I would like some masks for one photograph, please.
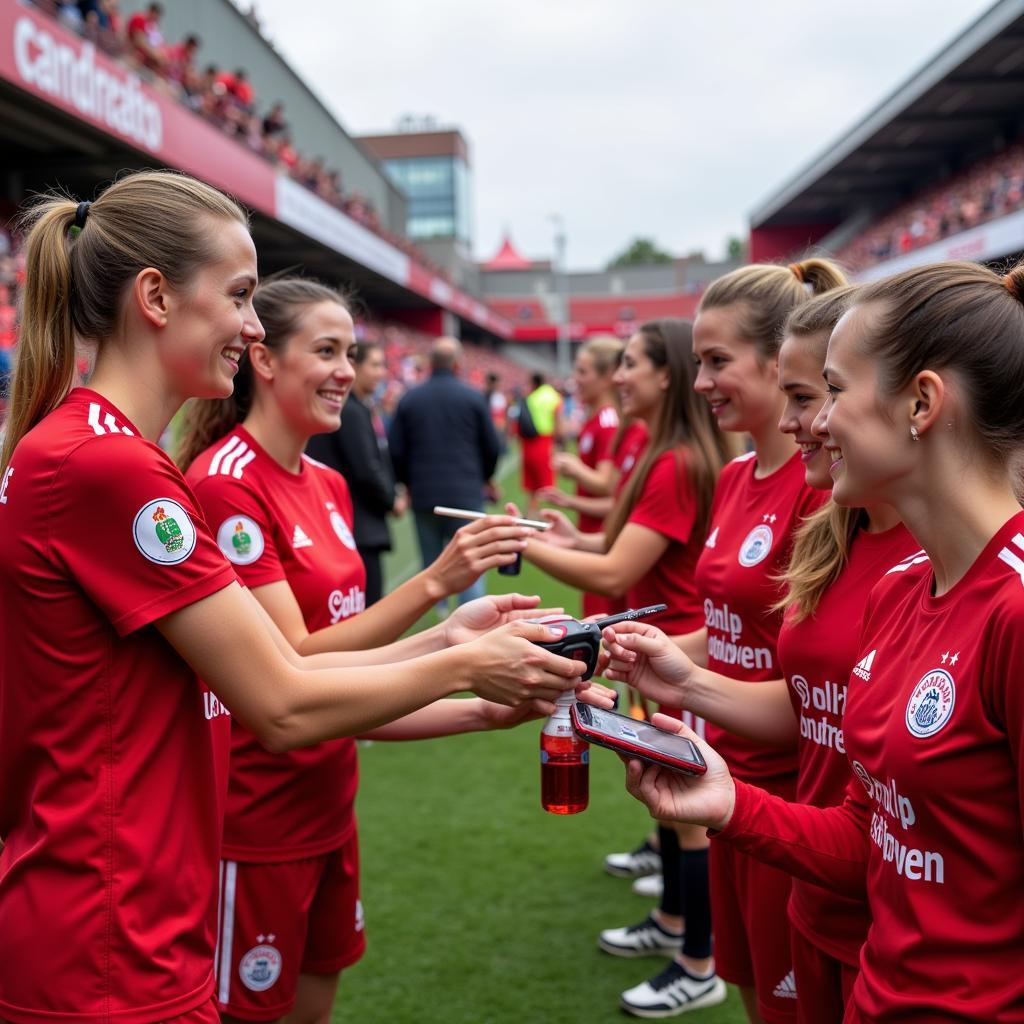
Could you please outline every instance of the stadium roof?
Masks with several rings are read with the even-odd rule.
[[[881,211],[917,191],[932,180],[956,170],[960,160],[974,159],[1019,136],[1024,125],[1024,0],[999,0],[937,55],[750,214],[751,229],[817,224],[837,225],[861,210]]]

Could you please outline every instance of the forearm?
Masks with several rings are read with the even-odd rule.
[[[467,699],[445,699],[437,701],[410,714],[363,734],[365,738],[390,741],[420,740],[484,730],[489,727],[481,711],[484,701],[480,698]]]
[[[865,893],[868,840],[866,812],[863,806],[849,799],[841,806],[825,809],[792,803],[736,780],[736,803],[729,825],[714,840],[727,842],[760,860],[778,867],[799,878],[845,895],[863,898]]]
[[[282,665],[271,685],[263,688],[266,694],[257,721],[251,724],[242,719],[270,750],[280,751],[311,745],[337,736],[363,734],[453,693],[468,691],[472,685],[471,658],[463,649],[455,648],[397,664],[379,665],[371,673],[361,668],[318,668],[302,662],[300,667]]]
[[[445,595],[428,570],[424,570],[386,595],[379,601],[361,613],[308,635],[296,646],[302,655],[341,651],[366,651],[392,642],[418,621],[420,617]]]
[[[612,596],[623,593],[635,581],[608,559],[607,553],[590,550],[570,550],[536,541],[530,541],[524,553],[525,557],[544,572],[569,585],[585,591]],[[601,537],[603,542],[603,535],[583,535],[584,538]]]
[[[578,495],[565,495],[565,507],[578,513],[596,518],[604,519],[613,508],[614,502],[613,497],[597,497]]]
[[[779,746],[792,746],[797,738],[797,723],[789,698],[785,680],[773,680],[761,682],[746,682],[732,679],[704,668],[697,668],[686,682],[683,707],[720,727],[754,741]]]
[[[707,630],[703,628],[691,633],[673,636],[669,638],[683,653],[687,655],[694,664],[700,667],[707,667]]]
[[[589,492],[594,496],[611,496],[614,486],[614,470],[611,463],[601,463],[596,469],[581,463],[573,469],[571,476],[581,487]]]
[[[448,645],[445,639],[443,624],[438,624],[391,643],[377,647],[358,650],[326,651],[304,655],[303,664],[307,667],[346,667],[369,666],[402,662],[446,649]]]

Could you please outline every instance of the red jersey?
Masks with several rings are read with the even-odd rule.
[[[646,447],[649,437],[648,428],[642,420],[633,420],[626,428],[613,454],[616,468],[620,475],[619,488],[621,488],[625,480],[632,471]]]
[[[0,964],[0,1017],[21,1024],[50,1020],[144,1024],[186,1014],[211,998],[218,864],[229,736],[227,712],[152,623],[233,583],[237,577],[216,546],[177,467],[108,401],[89,389],[76,389],[20,441],[0,487],[0,779]]]
[[[780,598],[779,577],[788,563],[794,530],[827,496],[807,486],[798,451],[780,468],[762,480],[755,477],[756,455],[752,452],[736,458],[723,469],[717,485],[711,513],[709,533],[696,570],[697,589],[703,604],[708,643],[708,669],[731,678],[754,682],[781,678],[776,650],[782,614],[770,609]],[[789,786],[796,773],[796,751],[769,746],[736,736],[710,723],[707,729],[708,741],[722,754],[736,777],[769,784],[772,779]]]
[[[812,881],[853,892],[866,883],[872,919],[846,1021],[910,1024],[980,1021],[1004,1024],[1024,1022],[1024,974],[1020,969],[1024,938],[1024,846],[1022,827],[1024,743],[1024,689],[1019,682],[1024,658],[1024,513],[1018,513],[999,530],[964,577],[942,597],[931,597],[933,574],[923,554],[891,569],[871,595],[849,691],[843,732],[853,773],[843,807],[820,811],[786,803],[738,783],[736,813],[725,835]]]
[[[656,625],[670,635],[692,632],[702,627],[703,616],[694,581],[694,574],[703,539],[696,531],[696,498],[686,470],[685,457],[681,451],[669,450],[655,459],[639,497],[627,521],[653,530],[669,540],[668,547],[652,568],[627,592],[627,606],[632,607],[661,603],[668,604],[668,610],[655,618]]]
[[[578,440],[578,450],[580,459],[588,468],[595,469],[601,462],[613,460],[612,446],[618,427],[618,414],[613,406],[605,406],[588,419],[581,428]],[[585,533],[600,532],[603,528],[603,519],[580,513],[578,519],[578,529]],[[594,495],[578,483],[576,491],[579,496],[590,497]]]
[[[846,565],[834,583],[825,592],[814,614],[800,621],[787,614],[780,631],[777,648],[780,666],[787,680],[790,698],[799,723],[796,801],[824,808],[842,804],[850,776],[843,731],[848,682],[859,652],[859,629],[870,592],[887,570],[920,547],[902,524],[880,533],[859,531],[854,538]],[[834,958],[856,967],[870,920],[866,902],[838,894],[798,879],[794,881],[789,909],[791,922],[807,939]]]
[[[291,473],[265,452],[243,427],[237,428],[198,457],[186,473],[222,549],[250,588],[285,580],[296,597],[308,630],[313,633],[365,609],[365,571],[352,534],[352,504],[347,485],[339,473],[303,455],[300,473]],[[231,766],[224,834],[224,859],[253,862],[298,860],[339,848],[353,835],[357,769],[355,741],[348,737],[285,753],[269,753],[249,731],[236,722],[232,725]]]

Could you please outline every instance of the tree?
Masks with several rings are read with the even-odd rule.
[[[656,264],[665,264],[673,262],[673,256],[658,247],[655,241],[649,238],[636,237],[625,250],[611,260],[608,265],[608,269],[627,266],[638,266]]]
[[[726,248],[727,258],[731,261],[741,262],[746,260],[747,256],[747,245],[744,240],[736,236],[730,236],[727,241]]]

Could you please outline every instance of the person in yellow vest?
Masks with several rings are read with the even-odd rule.
[[[544,380],[543,374],[535,373],[532,377],[533,390],[522,400],[518,421],[518,431],[521,443],[521,462],[522,486],[528,497],[528,516],[534,517],[538,514],[539,506],[536,494],[541,488],[554,486],[554,472],[551,464],[557,429],[558,415],[562,402],[559,392]]]

